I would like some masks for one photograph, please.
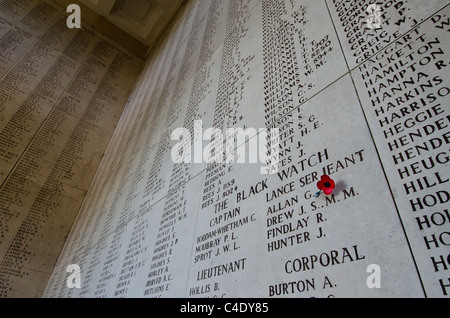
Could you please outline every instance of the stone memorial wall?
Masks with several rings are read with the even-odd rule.
[[[45,290],[44,297],[446,297],[450,294],[449,130],[450,9],[448,0],[226,0],[191,0],[176,26],[166,35],[144,66]],[[5,23],[17,36],[4,62],[4,81],[16,84],[14,98],[20,98],[23,105],[30,96],[19,95],[25,80],[6,80],[30,62],[8,66],[8,56],[26,44],[32,47],[22,59],[56,54],[57,48],[42,50],[44,39],[34,44],[34,35]],[[48,183],[71,174],[66,170],[62,176],[56,172],[47,179],[36,174],[36,184],[12,174],[1,190],[15,189],[18,182],[26,182],[18,194],[47,186],[62,197],[77,197],[75,181]],[[96,86],[84,80],[65,92],[55,93],[54,102],[67,110],[53,111],[55,125],[62,114],[76,112],[78,99],[91,98],[88,94],[76,95],[82,87],[94,94]],[[125,58],[103,43],[86,62],[90,71],[111,61]],[[326,174],[336,182],[333,194],[316,196],[317,183]],[[203,148],[206,154],[220,156],[223,152],[241,154],[234,163],[202,161]],[[224,141],[225,129],[244,130],[249,138]],[[69,265],[80,267],[80,287],[69,284]],[[12,140],[3,160],[13,166],[18,149]],[[37,112],[26,127],[47,114],[43,107],[23,109],[22,117],[31,111]],[[31,144],[21,161],[49,147],[37,137],[40,146],[33,153]],[[6,221],[18,220],[12,207],[20,203],[11,197]],[[20,204],[40,207],[42,201],[29,196]],[[185,157],[190,148],[192,163],[174,163],[174,159]],[[177,141],[173,132],[184,127],[184,136]],[[95,34],[81,33],[95,45]],[[95,82],[96,78],[88,71],[79,73]],[[32,72],[33,82],[47,72]],[[87,122],[75,135],[82,138]],[[74,164],[69,171],[76,173],[82,166]],[[79,47],[79,58],[90,50]],[[58,126],[51,131],[69,134]],[[70,67],[60,79],[69,78]],[[43,61],[38,65],[52,67],[51,63]],[[255,144],[261,160],[255,160]],[[105,117],[93,111],[88,116]],[[52,46],[64,45],[52,40]],[[67,125],[76,125],[67,117]],[[16,164],[16,174],[23,167]],[[31,164],[22,169],[35,169]]]
[[[87,28],[68,29],[66,9],[51,1],[30,0],[26,1],[4,0],[0,2],[0,297],[40,297],[43,293],[62,248],[123,110],[143,62],[95,30]]]

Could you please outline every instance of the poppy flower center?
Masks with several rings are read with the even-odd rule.
[[[329,182],[326,182],[325,181],[324,186],[328,188],[332,186],[331,185]]]

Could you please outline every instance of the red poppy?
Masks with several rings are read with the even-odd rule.
[[[331,195],[336,186],[334,180],[329,177],[328,175],[323,175],[325,176],[322,176],[320,181],[317,183],[317,187],[327,195]]]

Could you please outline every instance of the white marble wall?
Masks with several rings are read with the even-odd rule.
[[[25,1],[2,0],[0,4],[0,297],[41,297],[63,246],[130,94],[143,62],[95,30],[87,28],[69,29],[66,23],[66,9],[50,1],[31,0]]]
[[[381,30],[367,29],[367,5],[372,1],[260,0],[192,0],[180,23],[164,40],[147,64],[137,83],[82,207],[45,292],[45,297],[446,297],[449,293],[449,169],[448,165],[449,123],[449,1],[380,1]],[[205,164],[177,165],[171,161],[171,132],[183,126],[192,132],[195,120],[202,120],[204,128],[280,128],[280,166],[277,174],[260,175],[261,164],[232,164],[209,167]],[[333,196],[315,198],[317,179],[326,173],[337,182]],[[81,267],[81,289],[69,289],[66,284],[70,263]],[[368,288],[371,264],[380,270],[381,288]]]

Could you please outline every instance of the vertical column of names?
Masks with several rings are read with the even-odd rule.
[[[186,188],[185,183],[193,176],[193,172],[188,165],[183,164],[172,165],[166,198],[152,209],[162,213],[153,249],[152,260],[143,296],[158,297],[171,294],[181,296],[184,288],[182,281],[187,275],[188,266],[186,262],[188,258],[179,256],[186,253],[190,235],[183,231],[182,225],[190,220],[194,215],[188,216],[188,210],[195,211],[195,203],[191,207],[185,192]],[[175,91],[171,101],[171,108],[167,114],[166,120],[169,130],[163,131],[162,139],[166,159],[169,152],[169,140],[171,132],[177,124],[190,130],[193,125],[194,120],[197,116],[198,104],[192,103],[192,96],[196,93],[201,65],[205,62],[202,58],[205,53],[207,37],[208,26],[212,27],[210,20],[215,14],[217,2],[202,2],[197,5],[193,28],[185,44],[185,49],[177,80],[172,87]],[[195,76],[193,81],[188,79],[191,74]],[[181,288],[177,288],[179,283]]]
[[[450,292],[450,279],[448,275],[449,261],[448,249],[450,233],[450,220],[447,207],[450,200],[448,189],[449,178],[448,159],[448,148],[450,132],[449,112],[445,105],[449,102],[448,59],[450,48],[448,44],[448,19],[449,11],[447,7],[422,22],[406,33],[395,33],[391,43],[358,66],[354,70],[356,84],[361,97],[363,107],[366,114],[382,159],[383,164],[405,229],[427,296],[434,297],[448,296]]]

